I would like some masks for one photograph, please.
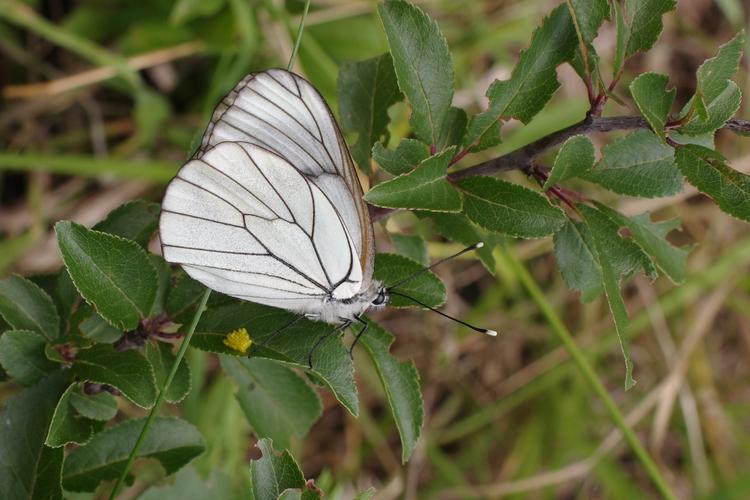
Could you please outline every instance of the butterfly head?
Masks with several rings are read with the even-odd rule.
[[[390,296],[387,288],[381,285],[378,289],[377,293],[370,303],[371,307],[376,308],[381,308],[386,306],[390,299]]]

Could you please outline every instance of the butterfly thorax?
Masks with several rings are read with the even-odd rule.
[[[366,290],[362,291],[350,298],[344,299],[337,299],[332,296],[328,296],[323,299],[319,309],[315,312],[305,314],[308,318],[332,324],[339,324],[354,321],[356,317],[364,313],[370,309],[377,309],[385,307],[389,299],[388,293],[385,287],[380,282],[372,281]]]

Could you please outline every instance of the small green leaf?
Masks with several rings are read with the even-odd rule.
[[[622,6],[618,0],[611,3],[616,30],[616,37],[615,50],[613,60],[613,78],[617,78],[621,73],[626,57],[626,52],[630,30],[625,18]]]
[[[466,111],[460,108],[454,107],[450,107],[446,117],[437,144],[436,150],[441,151],[448,147],[461,144],[465,135],[468,119]]]
[[[395,176],[401,175],[411,171],[424,160],[429,157],[428,147],[424,144],[416,140],[410,139],[403,139],[394,150],[387,149],[379,142],[373,146],[372,155],[377,164],[385,171]]]
[[[495,243],[501,236],[485,232],[472,223],[464,214],[430,213],[425,212],[416,214],[420,217],[430,217],[434,222],[436,231],[443,236],[451,240],[466,246],[472,245],[478,242],[484,242],[483,246],[475,251],[488,271],[493,274],[496,272],[495,260],[493,254]]]
[[[720,47],[716,56],[705,61],[696,72],[697,82],[696,94],[693,99],[700,102],[700,108],[704,110],[713,101],[726,91],[727,83],[737,72],[742,52],[744,41],[744,31],[741,31],[725,44]],[[685,110],[689,109],[692,102],[686,105]],[[705,116],[701,117],[705,120]]]
[[[666,142],[665,127],[676,93],[675,89],[667,91],[666,87],[668,83],[668,76],[656,73],[648,72],[640,75],[632,81],[629,88],[632,95],[641,113],[647,121],[656,135],[660,138],[662,142]]]
[[[153,368],[156,381],[158,387],[162,387],[166,378],[171,370],[176,357],[172,350],[171,344],[161,342],[151,343],[146,344],[145,355]],[[182,359],[173,379],[165,394],[164,398],[169,402],[174,404],[183,400],[190,391],[191,383],[190,370],[186,359]]]
[[[624,60],[628,58],[637,52],[649,50],[657,40],[663,29],[661,17],[664,13],[673,10],[676,4],[676,0],[627,0],[625,12],[626,16],[627,31]]]
[[[723,211],[745,221],[750,222],[750,176],[735,170],[728,166],[724,157],[715,151],[696,145],[689,144],[678,148],[676,154],[676,160],[680,170],[688,180],[692,184],[705,194],[711,197]]]
[[[238,388],[236,397],[256,435],[260,438],[269,438],[285,449],[291,446],[293,437],[298,444],[322,413],[322,406],[318,394],[298,375],[291,369],[272,360],[257,358],[243,358],[232,356],[220,356],[221,364],[224,371],[236,381]]]
[[[611,234],[608,228],[611,221],[607,220],[607,216],[593,208],[580,204],[578,208],[591,232],[594,251],[601,273],[603,287],[614,322],[626,368],[625,382],[624,386],[626,390],[632,388],[636,382],[632,376],[633,366],[629,350],[629,320],[623,299],[620,294],[620,282],[618,274],[612,264],[616,258],[611,251]]]
[[[50,296],[37,285],[30,281],[17,275],[12,275],[0,281],[0,314],[11,327],[20,330],[30,330],[40,333],[47,339],[51,340],[58,337],[60,329],[60,320],[54,304]]]
[[[562,181],[580,176],[593,168],[595,157],[594,146],[592,142],[587,136],[577,135],[566,140],[561,147],[556,157],[551,171],[548,178],[543,185],[545,190]]]
[[[551,205],[545,197],[537,192],[522,186],[491,177],[481,177],[477,176],[460,181],[459,186],[464,194],[464,212],[473,222],[488,230],[524,238],[542,237],[556,232],[566,221],[565,212]]]
[[[395,248],[395,252],[401,255],[417,262],[426,267],[429,263],[427,247],[424,239],[418,235],[409,235],[396,233],[392,233],[390,236],[393,242]]]
[[[150,309],[148,316],[151,317],[161,314],[164,310],[165,298],[171,285],[171,269],[169,263],[167,263],[163,257],[155,254],[149,254],[148,256],[157,271],[156,275],[157,281],[157,289],[155,294],[154,301]]]
[[[674,149],[662,143],[655,134],[647,130],[640,130],[623,137],[603,148],[603,157],[594,168],[583,176],[587,180],[619,194],[644,197],[656,197],[672,195],[682,190],[683,182],[682,176],[674,161]]]
[[[95,394],[86,394],[80,389],[73,392],[70,396],[70,403],[78,414],[89,419],[100,421],[108,421],[116,415],[118,410],[117,402],[110,392],[103,391]]]
[[[145,491],[145,493],[139,496],[137,500],[202,500],[213,498],[218,500],[239,498],[232,494],[232,479],[222,470],[213,470],[207,479],[202,477],[191,464],[176,472],[173,483],[162,486],[154,486]]]
[[[97,314],[93,314],[84,320],[79,325],[79,329],[84,336],[99,343],[112,344],[121,338],[123,334],[123,331],[116,328],[109,323],[103,318]]]
[[[19,382],[26,385],[32,385],[52,371],[56,369],[59,365],[47,359],[45,352],[46,339],[39,333],[29,330],[12,330],[4,332],[0,338],[0,363],[7,373]]]
[[[722,127],[729,119],[733,117],[740,107],[741,101],[741,92],[736,83],[732,81],[728,81],[725,86],[724,90],[719,94],[703,108],[703,112],[705,119],[701,118],[700,114],[688,123],[678,129],[683,134],[692,136],[705,134],[713,132]]]
[[[55,225],[58,241],[65,264],[77,288],[83,297],[96,308],[98,313],[118,328],[124,330],[131,330],[137,327],[141,319],[146,317],[154,301],[157,289],[156,270],[145,252],[134,242],[101,232],[90,230],[81,225],[63,220]]]
[[[102,423],[77,415],[75,410],[70,401],[71,395],[78,390],[77,384],[71,384],[63,394],[58,403],[51,421],[45,443],[48,447],[57,448],[72,443],[81,445],[87,443],[96,431],[101,427]]]
[[[110,212],[104,220],[95,225],[92,229],[98,231],[122,237],[136,242],[143,247],[146,247],[158,224],[159,208],[159,204],[140,200],[135,200],[124,204]]]
[[[556,76],[556,67],[572,58],[577,44],[576,32],[568,11],[565,5],[560,5],[547,17],[533,35],[530,47],[521,56],[509,79],[504,81],[495,80],[486,93],[491,103],[486,111],[473,117],[469,124],[464,143],[464,147],[470,147],[483,140],[483,136],[494,127],[500,118],[517,118],[526,124],[540,111],[560,85]]]
[[[69,382],[68,376],[60,370],[52,373],[37,384],[20,392],[8,400],[0,412],[0,492],[0,499],[24,499],[39,498],[62,499],[62,490],[60,484],[60,470],[63,459],[63,449],[54,450],[43,445],[57,403]]]
[[[89,349],[79,351],[71,372],[82,380],[111,385],[119,390],[130,401],[143,408],[152,408],[156,397],[156,389],[153,369],[144,356],[137,352],[132,350],[117,352],[110,345],[98,344]]]
[[[566,3],[577,32],[582,42],[588,44],[596,38],[598,30],[604,20],[609,14],[609,6],[607,0],[567,0]]]
[[[389,351],[395,337],[380,326],[373,322],[369,322],[369,329],[360,340],[371,359],[379,376],[400,435],[402,446],[402,463],[406,463],[411,455],[421,434],[424,413],[419,381],[419,376],[413,361],[400,362],[391,355]]]
[[[445,287],[438,277],[430,271],[423,272],[425,268],[415,261],[396,254],[378,253],[375,257],[374,279],[381,281],[385,287],[391,287],[411,276],[415,277],[395,287],[388,306],[395,307],[405,307],[418,305],[413,301],[395,294],[399,293],[407,295],[431,307],[438,307],[446,301],[446,291]],[[416,276],[419,272],[423,273]]]
[[[146,419],[130,420],[96,434],[86,445],[74,449],[66,459],[63,470],[63,484],[66,490],[75,491],[93,491],[101,481],[115,478],[119,476],[142,429]],[[202,437],[196,428],[187,422],[176,418],[156,417],[151,426],[149,432],[142,444],[137,457],[153,458],[159,461],[168,475],[174,473],[204,451],[205,445]]]
[[[281,493],[290,488],[300,489],[305,487],[305,479],[298,465],[288,451],[279,452],[275,451],[271,439],[264,438],[259,440],[256,445],[263,455],[260,459],[251,461],[250,470],[251,474],[252,494],[255,499],[276,499]]]
[[[570,220],[554,235],[554,246],[557,265],[568,287],[581,292],[580,300],[584,303],[590,302],[602,293],[602,277],[589,229],[585,224]]]
[[[399,101],[401,97],[393,67],[393,61],[388,53],[374,58],[358,62],[345,62],[340,66],[338,80],[338,97],[341,125],[344,131],[358,134],[357,142],[351,146],[351,154],[361,169],[366,172],[370,171],[369,159],[372,146],[383,137],[388,138],[387,126],[389,119],[387,112],[389,106]]]
[[[378,5],[378,11],[384,27],[400,88],[411,104],[412,112],[410,123],[417,136],[423,141],[437,146],[444,129],[451,105],[453,94],[453,66],[447,43],[435,21],[431,20],[421,9],[402,0],[394,0]]]
[[[455,153],[455,146],[423,161],[412,171],[377,185],[368,191],[363,199],[377,206],[395,208],[419,209],[442,212],[457,212],[461,210],[461,196],[446,179],[446,171]]]

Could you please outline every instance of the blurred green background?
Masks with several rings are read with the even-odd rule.
[[[496,250],[490,270],[474,259],[461,259],[437,270],[449,289],[447,312],[502,332],[495,340],[463,331],[434,314],[389,309],[374,315],[398,336],[393,350],[403,359],[414,359],[422,378],[426,425],[418,448],[407,466],[401,466],[398,438],[373,369],[356,353],[362,416],[355,420],[328,394],[323,394],[325,411],[306,439],[292,449],[307,477],[314,477],[331,498],[349,498],[359,489],[375,485],[379,498],[655,498],[650,482],[619,437],[599,401],[594,398],[510,268],[508,253],[524,261],[586,353],[681,498],[750,498],[750,230],[689,189],[677,197],[653,200],[621,199],[597,191],[595,196],[629,214],[653,210],[659,219],[678,215],[684,223],[679,243],[697,243],[689,262],[690,279],[678,289],[666,280],[635,279],[623,292],[634,323],[632,353],[639,385],[626,393],[621,390],[624,370],[606,304],[600,299],[584,307],[565,286],[555,267],[551,239],[509,242]],[[39,274],[57,269],[61,262],[50,227],[56,220],[69,219],[91,225],[121,203],[134,198],[160,200],[164,185],[186,157],[217,101],[250,71],[286,65],[304,2],[267,0],[57,0],[0,2],[0,273]],[[494,78],[506,78],[539,21],[558,3],[545,0],[430,0],[416,2],[438,22],[452,50],[456,77],[456,105],[478,110],[485,104],[483,93]],[[193,391],[181,405],[169,408],[197,425],[208,441],[208,450],[177,481],[206,477],[215,470],[239,492],[246,480],[254,439],[233,394],[233,384],[221,374],[214,356],[192,351]],[[623,84],[647,69],[669,74],[682,102],[693,92],[695,68],[747,22],[747,5],[738,0],[686,0],[664,18],[665,30],[655,49],[630,61]],[[336,79],[340,63],[380,55],[387,48],[374,1],[313,1],[295,68],[315,84],[336,111]],[[511,125],[501,147],[465,158],[461,165],[473,165],[582,119],[587,107],[585,88],[572,70],[566,66],[558,71],[563,86],[549,105],[526,127]],[[431,259],[456,250],[425,222],[404,212],[375,227],[381,252],[394,248],[389,232],[425,236]],[[740,171],[750,171],[749,140],[720,131],[716,145]],[[136,470],[139,479],[127,494],[132,496],[160,480],[159,468],[147,461]],[[408,133],[407,109],[402,103],[390,109],[392,141]],[[606,24],[595,44],[606,60],[614,45],[614,26]],[[610,102],[604,115],[633,114],[633,109]],[[17,389],[5,382],[0,385],[0,405]],[[743,67],[738,82],[747,90],[747,69]],[[125,406],[125,416],[141,415],[141,410]],[[598,146],[610,139],[596,136]]]

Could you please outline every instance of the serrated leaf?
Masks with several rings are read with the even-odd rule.
[[[82,380],[110,385],[118,389],[131,402],[143,408],[152,408],[156,397],[156,389],[153,369],[145,357],[136,351],[132,350],[117,352],[110,345],[100,344],[78,352],[71,372]]]
[[[656,197],[672,195],[682,190],[683,182],[682,176],[674,161],[674,148],[662,143],[655,134],[647,130],[640,130],[623,137],[602,148],[603,157],[596,166],[582,177],[603,187],[619,194],[643,197]]]
[[[561,147],[556,157],[548,178],[545,182],[543,188],[546,190],[557,183],[580,176],[593,168],[595,157],[594,146],[592,142],[587,136],[577,135],[566,140]]]
[[[569,288],[581,292],[580,301],[587,304],[602,293],[602,275],[596,257],[590,231],[586,225],[569,219],[564,226],[554,235],[554,247],[557,264],[565,282]]]
[[[375,367],[384,389],[390,407],[400,435],[402,446],[402,463],[406,463],[412,454],[421,433],[424,413],[419,381],[419,376],[413,361],[400,362],[390,354],[390,347],[396,338],[377,324],[370,321],[368,331],[362,336],[360,341],[370,357]]]
[[[19,330],[31,330],[39,333],[47,339],[52,340],[58,337],[60,329],[60,320],[54,304],[50,296],[34,283],[18,275],[12,275],[0,281],[0,314],[7,323],[12,327]]]
[[[741,101],[741,92],[736,83],[732,81],[728,81],[725,86],[724,90],[719,94],[712,101],[708,102],[703,111],[705,118],[698,116],[685,125],[677,129],[683,134],[692,136],[705,134],[713,132],[722,127],[729,119],[733,117],[740,107]]]
[[[124,332],[118,329],[113,326],[96,313],[83,320],[79,325],[79,329],[84,336],[99,343],[112,344],[121,338]]]
[[[451,240],[467,246],[469,246],[481,241],[485,243],[482,247],[475,251],[488,271],[493,274],[496,272],[493,251],[497,239],[502,237],[490,233],[486,233],[475,225],[463,214],[447,214],[429,213],[425,212],[416,214],[420,217],[430,217],[434,222],[436,231],[443,236]]]
[[[667,90],[666,87],[669,80],[668,76],[650,72],[640,75],[632,81],[629,87],[632,95],[641,113],[647,121],[656,135],[660,138],[662,142],[666,142],[665,127],[676,93],[676,89]]]
[[[290,366],[304,369],[312,376],[322,381],[333,393],[339,402],[356,417],[358,411],[357,389],[354,382],[352,361],[339,336],[333,335],[315,350],[312,371],[308,367],[308,354],[318,340],[324,335],[329,335],[335,326],[302,319],[283,331],[267,344],[266,348],[250,352],[255,356],[281,360]],[[239,328],[246,328],[253,342],[260,344],[267,337],[283,326],[291,322],[297,315],[278,309],[249,302],[234,301],[223,305],[212,307],[203,315],[190,346],[209,351],[238,356],[243,354],[228,348],[223,342],[229,333]]]
[[[403,139],[394,150],[387,149],[379,142],[374,144],[372,152],[373,158],[380,167],[387,172],[395,176],[401,175],[411,171],[424,160],[429,157],[429,151],[427,146],[421,142],[411,139]]]
[[[93,491],[101,481],[115,478],[119,476],[142,429],[145,419],[127,421],[97,434],[84,446],[79,447],[72,451],[65,461],[63,472],[63,484],[66,490],[75,491]],[[149,433],[144,440],[138,453],[138,457],[149,457],[159,461],[168,475],[174,473],[204,451],[205,445],[202,437],[194,426],[180,419],[157,416],[152,422]]]
[[[297,443],[305,436],[313,424],[322,414],[322,406],[318,394],[298,375],[291,369],[275,361],[259,358],[243,358],[232,356],[220,356],[222,369],[236,382],[238,389],[235,394],[255,434],[260,438],[270,438],[282,448],[290,448],[293,437]]]
[[[89,419],[100,421],[107,421],[114,417],[117,413],[118,409],[117,402],[111,393],[105,391],[94,394],[86,394],[80,388],[70,395],[70,403],[78,414]]]
[[[63,449],[52,450],[44,445],[48,427],[58,400],[68,384],[68,375],[57,370],[32,387],[25,389],[7,401],[0,413],[0,493],[0,499],[32,499],[39,498],[62,499],[62,490],[60,484],[60,470],[63,459]]]
[[[438,277],[430,271],[423,272],[425,267],[408,258],[396,254],[378,253],[375,257],[375,265],[373,278],[383,283],[383,285],[389,288],[412,276],[416,277],[394,287],[393,291],[407,295],[431,307],[438,307],[446,301],[446,291],[445,287]],[[400,307],[419,306],[415,302],[399,295],[391,294],[389,306],[394,307]],[[417,276],[420,271],[424,273]]]
[[[727,83],[737,72],[744,44],[744,31],[740,31],[729,41],[719,48],[717,55],[704,61],[698,69],[696,74],[697,82],[696,94],[694,98],[701,102],[705,114],[705,107],[726,90]]]
[[[160,207],[157,203],[135,200],[126,203],[111,211],[104,220],[96,224],[92,229],[98,231],[122,237],[136,242],[143,247],[147,246],[150,239],[157,227]]]
[[[39,333],[29,330],[11,330],[3,333],[0,337],[0,363],[5,371],[12,377],[19,382],[26,385],[31,385],[43,378],[49,373],[60,366],[46,358],[45,351],[46,339]]]
[[[688,180],[692,184],[705,194],[711,197],[723,211],[745,221],[750,222],[750,176],[735,170],[728,166],[724,157],[715,151],[696,145],[688,144],[677,149],[676,160],[680,170]]]
[[[674,9],[676,0],[627,0],[625,11],[627,30],[627,42],[625,46],[624,59],[628,58],[637,52],[649,50],[657,40],[663,29],[662,15]]]
[[[62,221],[54,225],[63,260],[77,288],[83,297],[96,308],[98,313],[118,328],[124,330],[131,330],[137,327],[141,319],[146,317],[154,301],[157,289],[156,270],[143,249],[134,242],[101,232],[90,230],[81,225],[67,221]]]
[[[488,230],[524,238],[532,238],[545,236],[556,232],[565,222],[566,218],[563,211],[551,205],[542,194],[522,186],[494,178],[477,176],[460,181],[459,186],[464,195],[464,212],[473,222]]]
[[[455,148],[453,147],[423,161],[412,171],[377,185],[368,191],[364,197],[367,202],[377,206],[395,208],[419,209],[443,212],[457,212],[461,210],[461,198],[459,194],[447,180],[446,171],[455,153]]]
[[[598,30],[606,17],[607,19],[609,12],[609,6],[606,0],[567,0],[566,3],[577,32],[582,42],[588,44],[596,38]]]
[[[299,467],[288,451],[278,452],[274,450],[272,440],[264,438],[259,440],[256,445],[263,455],[260,459],[251,461],[250,469],[251,475],[252,494],[255,499],[276,499],[281,493],[290,488],[305,488],[305,479]]]
[[[71,396],[77,389],[77,384],[71,384],[62,395],[55,409],[53,416],[45,442],[47,446],[55,448],[61,447],[69,443],[84,444],[90,440],[96,430],[98,430],[103,424],[99,422],[83,417],[77,414],[70,401]]]
[[[419,235],[411,235],[395,233],[391,233],[390,236],[393,242],[396,253],[415,261],[421,265],[426,267],[429,263],[427,247],[425,240]]]
[[[162,387],[174,363],[176,356],[172,351],[171,345],[161,342],[147,343],[145,351],[145,355],[149,362],[153,368],[157,386]],[[183,400],[189,392],[191,387],[191,383],[190,370],[186,359],[183,358],[168,389],[166,390],[164,398],[169,402],[174,404]]]
[[[628,334],[629,320],[623,299],[620,294],[620,282],[619,277],[612,264],[615,257],[611,254],[611,234],[607,228],[608,222],[607,216],[593,208],[583,205],[577,206],[591,232],[594,251],[602,276],[602,284],[614,322],[625,364],[626,370],[624,388],[628,390],[634,386],[636,382],[632,377],[633,365],[630,355]]]
[[[535,31],[529,48],[522,53],[510,79],[503,81],[496,80],[487,91],[487,96],[490,100],[488,109],[472,118],[464,142],[465,148],[476,144],[501,118],[517,118],[526,124],[540,111],[560,85],[556,76],[556,67],[573,57],[578,42],[575,29],[566,6],[561,5],[545,18],[540,28]]]

